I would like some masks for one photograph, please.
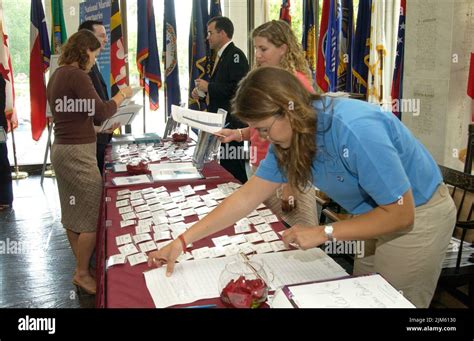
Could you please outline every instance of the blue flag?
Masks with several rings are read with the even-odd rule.
[[[328,80],[329,86],[328,92],[335,92],[337,89],[337,75],[339,59],[338,52],[339,42],[339,38],[341,30],[342,21],[342,17],[340,0],[334,0],[330,2],[330,6],[329,13],[327,34],[325,50],[326,65],[325,72]]]
[[[209,17],[212,18],[218,16],[222,16],[222,12],[221,7],[220,0],[211,0],[211,4],[210,13]]]
[[[157,45],[154,12],[152,0],[138,0],[137,5],[138,32],[137,39],[137,67],[140,74],[140,84],[145,87],[145,90],[149,96],[151,110],[157,110],[159,106],[159,95],[158,91],[161,86],[161,75],[160,64]]]
[[[351,92],[352,84],[351,60],[353,53],[353,0],[340,0],[341,8],[341,28],[339,33],[338,60],[338,73],[337,91]]]
[[[353,51],[352,66],[353,79],[352,92],[363,94],[367,94],[367,83],[369,59],[369,45],[371,16],[372,0],[360,0],[359,5]]]
[[[165,94],[167,101],[166,115],[169,116],[171,113],[171,105],[180,105],[181,99],[179,79],[179,73],[177,53],[177,37],[176,24],[174,0],[165,0],[164,7],[163,43],[163,60],[165,67]]]
[[[206,105],[204,101],[197,101],[192,98],[191,94],[195,86],[195,79],[208,79],[207,46],[206,34],[207,30],[207,0],[193,0],[192,14],[190,27],[189,44],[189,81],[188,108],[196,110],[206,110]],[[206,3],[206,7],[202,6]],[[204,14],[204,7],[206,11]]]

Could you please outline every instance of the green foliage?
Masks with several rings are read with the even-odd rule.
[[[3,0],[3,12],[7,32],[9,39],[9,44],[12,66],[16,76],[20,73],[29,74],[30,46],[29,47],[30,31],[30,0]]]
[[[302,9],[303,11],[302,4],[303,6],[302,0],[294,0],[291,2],[290,13],[292,18],[292,22],[291,26],[299,42],[301,42],[302,36],[302,28],[303,18]],[[270,20],[278,20],[279,18],[280,11],[282,0],[270,0]]]

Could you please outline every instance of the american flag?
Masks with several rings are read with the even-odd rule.
[[[400,100],[403,96],[403,79],[404,57],[405,26],[406,4],[406,0],[401,0],[400,13],[398,34],[397,45],[397,50],[393,80],[391,94],[392,100]],[[402,113],[398,111],[393,111],[393,114],[397,116],[401,120]]]

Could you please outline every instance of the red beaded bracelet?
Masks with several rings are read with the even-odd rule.
[[[187,245],[184,238],[183,234],[179,235],[178,237],[182,245],[182,247],[183,253],[190,252],[187,249]]]

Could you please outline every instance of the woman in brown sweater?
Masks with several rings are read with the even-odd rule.
[[[61,206],[62,223],[67,232],[68,238],[77,263],[73,279],[73,283],[88,293],[95,294],[96,290],[96,283],[89,271],[89,261],[96,243],[96,229],[98,221],[102,184],[96,160],[96,134],[94,130],[94,124],[99,125],[106,119],[113,115],[124,99],[133,95],[130,87],[122,88],[120,92],[109,101],[102,101],[95,90],[88,73],[95,63],[96,57],[100,50],[100,43],[92,32],[85,30],[81,30],[70,37],[62,49],[58,68],[51,77],[47,89],[48,102],[52,111],[54,120],[55,139],[53,144],[51,157],[56,175]]]

